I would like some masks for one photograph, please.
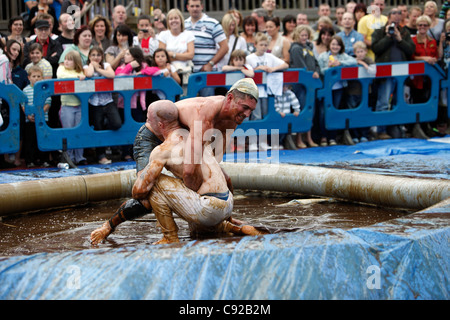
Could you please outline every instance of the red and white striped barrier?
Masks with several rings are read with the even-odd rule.
[[[386,65],[376,65],[376,72],[375,77],[388,77],[403,76],[425,74],[425,63],[398,63],[400,64]],[[341,79],[344,80],[352,79],[373,78],[373,74],[371,74],[363,67],[345,67],[341,69]]]
[[[56,94],[97,92],[114,91],[143,90],[152,89],[152,77],[148,77],[118,78],[120,77],[112,79],[81,80],[74,80],[70,81],[66,80],[54,82],[54,93]]]
[[[206,82],[207,86],[232,86],[236,82],[241,79],[245,77],[242,73],[211,73],[206,76]],[[284,83],[297,83],[299,80],[299,71],[283,71],[283,77]],[[264,72],[256,72],[253,78],[256,85],[267,85],[267,74]]]

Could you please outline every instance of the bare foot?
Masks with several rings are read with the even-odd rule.
[[[163,238],[160,240],[152,244],[154,245],[167,244],[174,243],[178,243],[180,242],[178,238],[178,237],[171,240],[167,239],[164,235]]]
[[[91,233],[91,243],[92,245],[96,245],[107,238],[112,232],[112,230],[110,226],[108,221],[106,221],[101,227],[95,230]]]
[[[254,236],[259,235],[263,235],[268,233],[261,231],[260,231],[255,228],[255,227],[249,225],[245,225],[241,227],[241,232],[244,234]]]

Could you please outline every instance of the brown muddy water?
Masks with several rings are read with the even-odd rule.
[[[235,195],[235,202],[233,217],[252,225],[268,227],[272,233],[338,228],[347,229],[369,226],[381,222],[402,217],[414,211],[386,208],[364,204],[347,202],[324,198],[313,198],[303,195],[269,192],[248,192],[238,191]],[[111,201],[92,203],[84,205],[50,210],[7,218],[3,218],[0,224],[0,257],[35,254],[41,252],[58,252],[82,250],[92,248],[89,239],[91,232],[102,225],[116,210],[125,199]],[[100,244],[99,248],[115,248],[139,245],[150,245],[161,238],[161,234],[156,225],[156,220],[154,214],[149,214],[136,220],[123,223],[109,236],[105,242]],[[187,242],[195,239],[190,234],[186,222],[177,217],[175,219],[179,227],[179,237],[181,242]],[[207,235],[206,239],[228,237],[225,235]],[[238,241],[241,237],[231,236],[230,240]]]

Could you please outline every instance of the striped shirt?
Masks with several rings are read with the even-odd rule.
[[[41,68],[43,72],[43,77],[44,79],[49,78],[51,79],[53,76],[53,69],[50,63],[44,58],[42,58],[36,65]],[[27,73],[31,66],[35,65],[32,61],[31,63],[27,64],[25,68],[25,71],[27,71]]]
[[[275,96],[275,102],[274,100],[275,110],[279,113],[283,113],[288,114],[295,112],[300,112],[300,104],[295,94],[290,90],[284,90],[282,96]],[[291,107],[293,111],[294,112],[291,112]]]
[[[217,20],[209,17],[205,14],[203,14],[201,19],[194,24],[191,21],[191,17],[185,20],[185,30],[189,30],[194,34],[195,38],[194,44],[195,48],[195,54],[193,60],[194,68],[194,72],[197,72],[215,56],[217,52],[218,44],[226,39],[222,26]]]
[[[31,86],[31,84],[22,89],[27,98],[27,102],[25,108],[26,109],[32,105],[34,104],[34,86]],[[50,106],[51,102],[51,97],[47,97],[47,98],[44,103],[44,105],[49,104]],[[45,112],[45,120],[48,121],[48,112],[49,111]],[[29,122],[28,118],[26,118],[26,122]]]

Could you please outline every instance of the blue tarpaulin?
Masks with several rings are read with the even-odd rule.
[[[42,253],[26,256],[17,256],[0,259],[0,299],[227,299],[450,299],[450,226],[450,203],[448,199],[440,205],[396,219],[366,227],[347,230],[336,228],[273,234],[256,237],[245,237],[235,241],[217,240],[191,241],[184,244],[155,246],[140,245],[126,248],[93,249],[58,253]],[[439,179],[448,179],[450,143],[410,139],[390,142],[377,141],[353,146],[341,146],[293,151],[281,151],[280,160],[286,163],[341,165],[373,172],[369,164],[381,161],[386,164],[378,173],[387,174],[422,175],[416,171],[422,167],[424,176],[433,176]],[[70,169],[65,172],[58,170],[59,174],[77,174],[75,170],[95,171],[107,169],[101,167]],[[41,174],[35,170],[33,178],[39,179]],[[2,172],[2,181],[7,173]]]

